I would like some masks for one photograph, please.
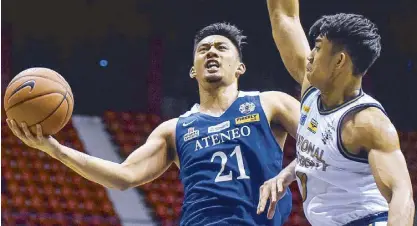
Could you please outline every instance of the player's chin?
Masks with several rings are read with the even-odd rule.
[[[307,71],[306,74],[306,78],[309,83],[314,86],[316,86],[313,84],[317,83],[316,78],[315,80],[316,76],[314,72],[315,71]]]
[[[211,83],[217,83],[221,81],[222,80],[222,76],[218,73],[209,73],[205,75],[205,78],[206,82]]]

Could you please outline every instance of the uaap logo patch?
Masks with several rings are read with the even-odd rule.
[[[189,128],[187,133],[184,136],[184,141],[188,141],[199,136],[199,130],[195,130],[194,127],[190,127],[192,128]]]
[[[251,102],[247,102],[245,103],[240,105],[239,110],[242,114],[248,114],[254,111],[255,109],[255,104]]]
[[[315,119],[311,119],[310,123],[309,121],[308,129],[309,131],[315,134],[317,130],[318,123]]]

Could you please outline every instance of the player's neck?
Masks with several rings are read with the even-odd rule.
[[[238,97],[238,93],[237,84],[233,84],[225,87],[218,87],[214,89],[203,89],[201,86],[199,90],[200,98],[200,112],[206,113],[211,115],[218,116],[224,113],[236,99]]]
[[[321,98],[322,107],[325,109],[332,109],[358,96],[361,91],[361,80],[360,78],[349,81],[347,81],[342,85],[338,81],[338,85],[334,85],[333,88],[332,88],[327,91],[321,91],[320,100]]]

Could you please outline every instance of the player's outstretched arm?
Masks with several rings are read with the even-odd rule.
[[[305,80],[305,75],[307,62],[307,58],[311,51],[307,38],[300,22],[299,11],[299,4],[298,0],[267,0],[268,9],[272,28],[273,37],[285,66],[291,75],[302,87],[302,94],[311,85],[306,78]]]
[[[354,130],[355,135],[353,137],[355,144],[360,145],[369,151],[368,160],[377,185],[382,195],[385,197],[389,204],[388,225],[413,225],[415,207],[413,199],[413,192],[410,177],[404,156],[400,149],[399,140],[396,129],[385,114],[378,109],[374,108],[369,108],[356,114],[351,121],[346,122],[346,129]]]
[[[296,160],[293,160],[290,164],[281,171],[278,175],[271,179],[265,182],[260,188],[260,194],[259,201],[257,209],[257,214],[260,214],[264,212],[268,199],[270,199],[270,202],[267,214],[268,219],[272,219],[275,212],[277,202],[283,197],[288,187],[292,182],[296,180],[296,174],[295,170],[296,164]]]
[[[113,188],[122,190],[142,184],[154,179],[164,172],[176,158],[176,155],[172,148],[176,119],[163,123],[154,130],[144,145],[135,150],[124,162],[120,164],[94,157],[62,145],[51,136],[47,137],[42,136],[42,129],[40,125],[37,125],[37,134],[33,135],[24,123],[20,127],[12,120],[6,120],[13,133],[27,145],[33,148],[43,151],[64,164],[85,178],[109,188]]]

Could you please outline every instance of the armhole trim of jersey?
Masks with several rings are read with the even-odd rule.
[[[264,117],[267,124],[269,133],[272,138],[273,142],[274,143],[275,143],[278,148],[280,152],[280,153],[284,153],[284,147],[281,147],[277,140],[276,141],[275,136],[271,126],[272,126],[272,122],[268,122],[268,119],[262,105],[262,103],[260,99],[260,95],[253,97],[257,99],[255,99],[259,104],[261,108],[260,114],[261,112],[263,119]],[[280,164],[282,168],[283,159],[280,163]]]
[[[179,146],[179,130],[180,120],[181,122],[180,118],[181,117],[179,117],[175,127],[175,150],[179,159],[180,159]]]
[[[312,86],[308,87],[310,88],[306,88],[308,89],[306,90],[301,98],[301,106],[300,104],[301,108],[307,98],[315,91],[318,89]]]
[[[359,154],[353,154],[347,151],[343,144],[341,134],[342,124],[344,119],[349,113],[361,111],[367,108],[371,107],[375,107],[379,109],[385,114],[386,114],[385,110],[382,107],[382,106],[376,103],[363,103],[365,104],[361,104],[354,106],[345,112],[344,113],[341,117],[338,123],[337,132],[337,146],[340,153],[346,158],[350,160],[363,163],[367,163],[368,165],[368,153],[364,150],[359,152]]]

